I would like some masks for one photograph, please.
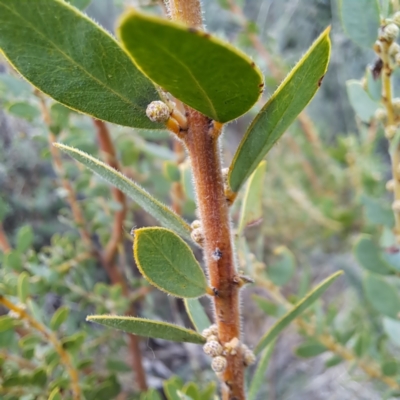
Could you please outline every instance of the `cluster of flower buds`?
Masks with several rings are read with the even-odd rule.
[[[399,35],[400,29],[400,12],[396,12],[391,19],[387,19],[381,27],[379,31],[379,39],[375,42],[374,47],[375,52],[381,57],[385,48],[388,56],[388,62],[391,69],[400,66],[400,45],[396,41]]]
[[[192,240],[202,246],[204,242],[204,236],[202,226],[200,221],[198,220],[194,220],[191,225],[192,230],[191,232],[191,236]]]
[[[213,358],[211,365],[213,371],[219,374],[224,372],[227,366],[227,361],[226,356],[230,355],[235,356],[239,350],[242,352],[244,365],[248,366],[254,363],[256,360],[254,353],[245,345],[240,342],[238,338],[234,338],[229,342],[222,345],[219,340],[217,327],[215,324],[204,330],[203,329],[202,335],[206,338],[207,342],[203,347],[204,352],[209,356]]]

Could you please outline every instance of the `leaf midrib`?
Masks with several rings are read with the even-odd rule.
[[[0,5],[8,9],[8,10],[19,18],[32,28],[37,34],[45,39],[49,43],[64,57],[71,62],[71,64],[76,66],[94,81],[114,94],[126,103],[136,109],[136,110],[143,111],[140,107],[114,90],[110,87],[105,84],[100,80],[96,77],[91,74],[82,66],[67,54],[64,52],[53,42],[32,24],[21,15],[11,8],[7,6],[3,3]],[[111,40],[114,39],[110,36]],[[118,43],[115,42],[118,47]],[[90,23],[92,21],[87,21]]]

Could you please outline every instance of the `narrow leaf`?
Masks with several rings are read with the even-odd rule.
[[[397,289],[382,278],[376,275],[368,274],[364,280],[364,288],[366,296],[368,300],[371,304],[374,309],[386,316],[396,319],[400,310],[400,298],[397,292]]]
[[[271,357],[275,346],[275,342],[271,342],[268,346],[264,351],[262,355],[255,371],[252,379],[250,385],[248,393],[248,400],[256,400],[257,394],[264,383],[265,385],[265,374]]]
[[[329,27],[320,36],[296,65],[263,107],[251,124],[241,142],[230,167],[228,178],[229,186],[233,192],[238,192],[240,188],[273,146],[299,114],[311,100],[317,91],[327,70],[330,54]]]
[[[299,357],[304,358],[309,358],[317,356],[327,351],[327,348],[320,343],[316,341],[308,341],[304,343],[303,343],[295,350],[295,354]]]
[[[274,324],[270,330],[262,337],[260,341],[257,345],[255,349],[255,353],[258,354],[276,338],[286,327],[317,300],[339,276],[343,274],[343,271],[338,271],[326,279],[310,292],[290,310]]]
[[[191,321],[195,327],[198,332],[202,332],[205,329],[209,327],[211,323],[200,302],[198,299],[184,299],[185,308]]]
[[[147,117],[145,111],[148,104],[159,97],[154,85],[139,71],[113,37],[83,14],[66,2],[59,0],[20,0],[16,1],[0,0],[0,47],[11,64],[32,84],[64,105],[97,118],[122,125],[140,128],[161,129],[164,125],[152,123]]]
[[[155,17],[142,14],[135,11],[130,11],[122,17],[118,31],[119,36],[126,50],[130,54],[137,65],[149,78],[183,102],[211,118],[220,122],[225,122],[235,119],[250,109],[255,103],[259,97],[263,86],[261,72],[250,58],[232,46],[213,37],[208,33]]]
[[[255,170],[250,177],[246,189],[243,200],[241,209],[241,213],[238,231],[240,234],[246,226],[259,221],[262,217],[262,203],[263,197],[262,197],[264,185],[263,184],[266,168],[266,162],[262,161]]]
[[[354,247],[354,254],[357,260],[361,265],[362,267],[371,272],[378,274],[384,275],[388,275],[392,273],[389,265],[385,261],[382,257],[381,253],[379,249],[369,236],[363,234],[357,241]]]
[[[65,306],[58,308],[56,312],[53,315],[50,321],[50,328],[54,331],[55,331],[65,322],[68,317],[69,313],[69,308]]]
[[[25,304],[28,297],[29,297],[30,288],[29,279],[29,275],[25,272],[21,272],[23,273],[19,274],[17,285],[18,295],[20,301],[24,304]]]
[[[351,39],[360,46],[367,48],[371,48],[377,39],[378,34],[378,30],[380,26],[380,10],[378,0],[340,0],[339,7],[341,17],[344,30]]]
[[[161,290],[178,297],[189,298],[199,297],[206,293],[207,283],[204,273],[189,246],[178,236],[170,230],[163,228],[150,228],[135,229],[133,249],[136,263],[143,276],[153,285]]]
[[[186,239],[191,240],[190,235],[191,228],[184,220],[167,207],[153,197],[137,184],[126,177],[118,171],[112,168],[108,165],[77,149],[61,144],[55,144],[55,146],[83,164],[92,171],[97,174],[109,183],[119,189],[155,218],[163,225],[173,230]]]
[[[187,342],[200,344],[205,343],[206,339],[197,332],[168,323],[164,322],[148,320],[141,318],[122,316],[116,316],[99,315],[95,316],[88,316],[86,320],[106,326],[141,336],[168,340],[176,342]]]

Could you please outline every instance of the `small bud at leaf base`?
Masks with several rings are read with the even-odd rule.
[[[153,101],[147,106],[146,113],[147,117],[153,122],[155,122],[162,123],[167,121],[170,117],[170,110],[169,108],[164,102],[160,101]]]
[[[397,131],[397,127],[393,125],[389,125],[391,126],[387,126],[385,130],[385,137],[389,140],[391,140],[395,135]]]
[[[208,341],[203,347],[203,351],[208,355],[212,357],[220,356],[222,354],[223,350],[222,346],[216,341]]]
[[[211,366],[214,372],[219,373],[220,373],[224,372],[227,366],[227,361],[225,357],[221,356],[216,356],[218,357],[213,358]]]
[[[380,39],[390,43],[394,41],[398,37],[399,31],[399,29],[397,25],[393,23],[390,23],[381,29],[380,35]]]

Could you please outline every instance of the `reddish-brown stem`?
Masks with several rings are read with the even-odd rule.
[[[8,239],[4,230],[2,223],[0,221],[0,247],[1,251],[5,254],[11,251],[11,247],[9,243]]]
[[[197,195],[198,206],[205,240],[204,245],[204,254],[209,273],[210,284],[217,291],[214,297],[215,315],[219,337],[222,344],[226,344],[235,338],[240,339],[240,323],[239,288],[235,266],[231,236],[229,211],[224,192],[224,186],[221,170],[220,153],[218,139],[213,133],[213,122],[206,117],[194,110],[187,108],[189,126],[185,142],[191,161]],[[223,400],[234,399],[241,400],[245,399],[243,377],[243,358],[239,348],[238,353],[234,355],[227,355],[228,365],[222,377],[223,384]]]
[[[115,201],[120,204],[120,210],[114,214],[114,219],[112,233],[104,251],[104,260],[107,265],[114,259],[118,249],[118,245],[123,238],[123,225],[127,210],[126,198],[124,193],[115,187],[112,187],[112,194]],[[99,145],[106,163],[116,170],[120,170],[120,168],[115,149],[111,139],[110,134],[105,122],[94,119],[94,124],[96,128]]]

